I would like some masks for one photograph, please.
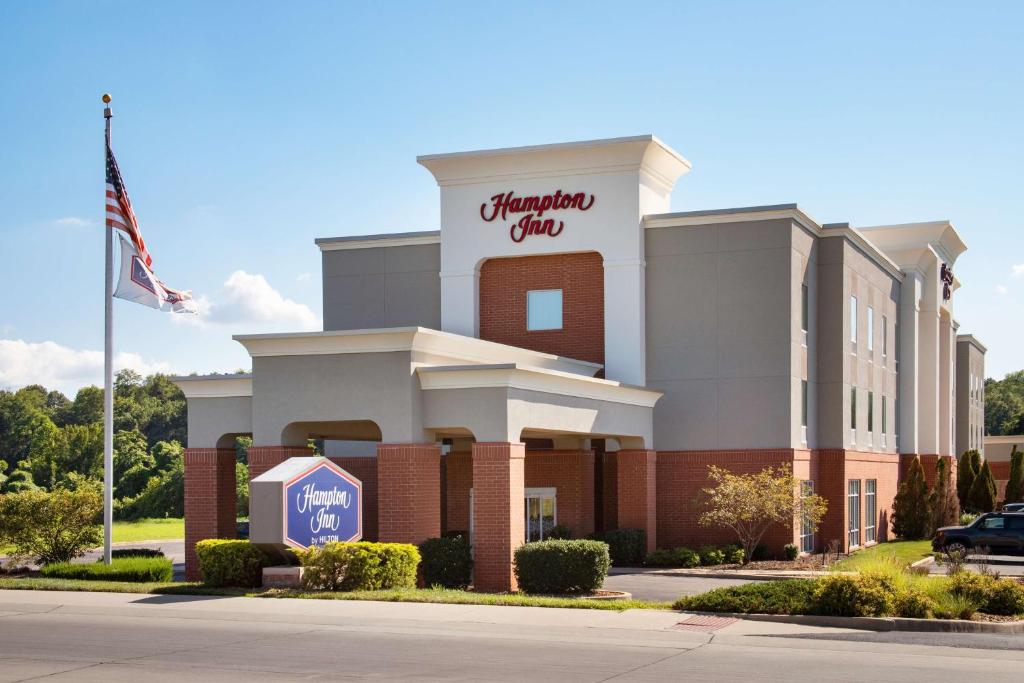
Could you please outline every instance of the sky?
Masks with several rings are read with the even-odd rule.
[[[193,290],[203,314],[186,318],[115,300],[116,364],[144,372],[226,372],[251,366],[232,334],[321,329],[320,257],[313,238],[439,228],[439,193],[432,176],[414,160],[424,154],[653,133],[693,162],[673,193],[672,211],[798,202],[817,221],[867,225],[950,219],[970,248],[956,263],[955,318],[988,346],[987,375],[997,377],[1024,368],[1024,238],[1021,221],[1024,96],[1024,3],[902,2],[858,3],[764,2],[579,3],[105,2],[7,2],[0,33],[0,292],[0,388],[36,382],[72,394],[82,385],[102,382],[103,316],[103,91],[113,94],[113,144],[158,276],[174,288]]]

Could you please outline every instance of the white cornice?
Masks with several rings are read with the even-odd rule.
[[[422,231],[424,232],[401,233],[360,236],[328,238],[319,238],[314,241],[322,252],[330,251],[375,248],[436,244],[440,244],[440,231]]]
[[[182,376],[170,378],[182,391],[187,399],[198,398],[252,397],[252,375],[228,375]]]
[[[374,329],[252,335],[234,335],[234,339],[243,345],[252,357],[401,352],[421,352],[470,363],[514,362],[589,376],[595,374],[602,366],[598,364],[421,327],[398,327]]]
[[[987,353],[987,347],[980,342],[973,334],[959,334],[956,338],[957,343],[961,343],[961,342],[970,344],[976,347],[982,354]]]
[[[514,363],[461,366],[421,366],[416,368],[422,390],[490,388],[510,388],[652,408],[664,392],[607,380],[551,370],[519,365]]]

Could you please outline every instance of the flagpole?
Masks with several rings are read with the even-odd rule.
[[[105,259],[104,302],[105,319],[104,362],[104,537],[103,560],[106,565],[111,564],[112,558],[113,471],[113,366],[113,229],[106,225],[106,208],[104,211]],[[110,145],[112,112],[109,105],[111,98],[109,94],[104,94],[102,98],[105,105],[104,111],[105,125],[105,167],[107,163],[106,155]],[[104,205],[109,202],[104,191]]]

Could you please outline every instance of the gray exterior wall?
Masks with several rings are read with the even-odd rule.
[[[955,433],[956,455],[970,449],[976,449],[984,454],[984,352],[969,339],[960,339],[956,343],[955,416]]]
[[[665,392],[654,408],[654,444],[658,450],[698,450],[791,447],[792,439],[792,402],[784,399],[792,392],[793,226],[789,219],[646,229],[646,278],[647,386]]]
[[[817,373],[815,384],[817,423],[811,447],[896,453],[896,402],[897,398],[896,329],[901,281],[886,271],[847,240],[839,236],[820,238],[817,250],[818,289],[815,311]],[[851,295],[857,297],[857,343],[851,341]],[[851,439],[851,387],[856,387],[856,437]],[[869,433],[868,406],[869,394],[873,395],[873,430]],[[868,343],[869,314],[873,316],[873,344]],[[883,423],[886,428],[883,446]],[[884,402],[886,415],[882,416]]]
[[[440,244],[424,244],[342,250],[326,250],[322,252],[323,298],[324,330],[366,329],[415,325],[435,329],[441,327]]]
[[[192,398],[187,400],[187,447],[194,448],[234,447],[233,435],[252,434],[252,397],[220,397],[218,398]],[[223,438],[231,436],[230,440]]]

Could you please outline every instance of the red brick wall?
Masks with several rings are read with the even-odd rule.
[[[234,538],[236,533],[235,449],[207,449],[185,448],[184,459],[185,478],[184,487],[186,575],[189,580],[196,580],[200,578],[195,546],[198,541],[211,538]]]
[[[439,536],[441,529],[440,490],[440,448],[436,443],[424,444],[379,444],[377,449],[378,531],[380,541],[418,544],[429,538]]]
[[[605,452],[601,458],[600,466],[602,470],[602,518],[603,526],[602,531],[618,528],[617,468],[616,452]]]
[[[1010,465],[1010,461],[993,461],[989,460],[988,463],[994,479],[996,480],[997,496],[997,502],[1004,500],[1006,488],[1009,479]]]
[[[647,548],[649,552],[658,547],[657,508],[657,465],[658,455],[655,451],[645,450],[621,450],[616,454],[617,468],[617,521],[620,528],[642,528],[646,533]]]
[[[295,447],[275,445],[276,446],[251,446],[248,450],[248,468],[250,481],[291,457],[313,456],[313,449],[306,447]]]
[[[363,540],[370,541],[379,541],[378,522],[378,487],[377,482],[378,474],[377,457],[331,457],[330,460],[361,481],[362,486],[363,516]]]
[[[492,259],[485,261],[480,270],[479,291],[480,338],[520,347],[604,364],[604,283],[603,258],[596,252],[579,253]],[[563,289],[563,328],[559,330],[526,331],[526,294],[528,290]]]
[[[594,532],[594,455],[592,451],[528,451],[525,460],[525,486],[529,488],[553,487],[557,488],[557,522],[568,526],[574,538],[582,538]]]
[[[893,454],[871,453],[852,451],[845,451],[845,476],[846,480],[857,479],[861,480],[861,514],[860,525],[862,546],[865,541],[866,511],[864,501],[866,489],[865,480],[876,479],[877,517],[875,521],[877,531],[875,539],[879,542],[891,540],[892,506],[899,484],[899,458]],[[846,512],[848,508],[844,499],[844,520],[848,519]],[[847,551],[846,539],[844,534],[843,546]],[[934,464],[931,469],[934,475]]]
[[[445,530],[469,532],[469,493],[472,486],[473,469],[471,452],[451,452],[443,457],[445,464],[446,507],[445,511],[446,519]]]
[[[518,588],[512,567],[514,549],[520,545],[524,536],[524,516],[523,512],[525,448],[521,443],[473,443],[472,457],[474,498],[474,587],[482,591],[509,591]]]

